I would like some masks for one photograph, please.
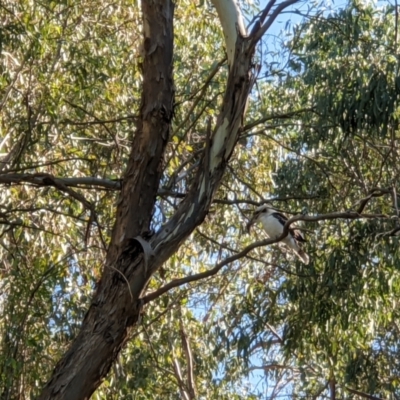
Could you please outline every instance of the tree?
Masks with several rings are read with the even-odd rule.
[[[285,390],[299,396],[344,395],[386,397],[396,394],[398,261],[397,240],[398,209],[395,178],[397,153],[397,102],[396,13],[390,7],[383,11],[353,1],[347,9],[326,17],[322,10],[296,29],[288,46],[289,66],[279,71],[270,59],[258,69],[266,52],[254,53],[258,42],[281,11],[296,1],[270,2],[259,14],[246,37],[237,6],[216,2],[228,58],[225,69],[219,27],[206,4],[199,8],[187,3],[156,2],[142,4],[142,16],[129,1],[119,5],[105,3],[99,14],[97,2],[39,5],[29,2],[4,5],[2,103],[5,125],[3,165],[0,183],[7,185],[2,193],[3,290],[7,293],[3,301],[1,378],[4,398],[23,398],[29,392],[35,394],[53,362],[48,357],[62,357],[40,398],[88,398],[115,364],[111,379],[97,392],[100,397],[121,398],[134,391],[137,398],[148,398],[154,390],[162,398],[195,398],[194,391],[207,398],[252,398],[252,393],[241,394],[235,387],[250,371],[261,371],[273,389],[266,392],[271,399]],[[275,205],[294,210],[294,221],[306,220],[312,264],[305,269],[279,247],[267,247],[279,239],[257,241],[240,230],[254,207],[272,198]],[[250,99],[248,119],[242,123],[244,107]],[[215,49],[221,49],[221,61],[215,62]],[[93,300],[84,296],[94,287]],[[214,378],[221,363],[225,371]],[[367,57],[379,54],[375,63]]]
[[[121,193],[111,240],[108,249],[103,273],[79,333],[65,355],[58,364],[40,398],[88,398],[106,375],[126,340],[129,329],[137,323],[144,303],[155,297],[143,298],[143,293],[151,277],[167,259],[171,257],[189,235],[205,218],[238,139],[245,105],[254,80],[252,59],[256,44],[279,13],[297,1],[289,0],[274,7],[276,1],[271,1],[259,18],[250,35],[246,37],[241,14],[235,3],[215,3],[226,40],[229,73],[220,114],[214,127],[210,124],[205,145],[199,159],[196,173],[185,197],[172,217],[161,229],[154,233],[149,231],[151,218],[162,176],[165,151],[170,138],[174,104],[174,89],[172,72],[173,54],[173,2],[142,3],[143,44],[141,51],[143,58],[143,81],[139,115],[135,118],[136,129],[132,142],[132,148],[121,185]],[[36,131],[40,139],[40,130],[37,126],[44,123],[40,118],[45,110],[33,110],[31,104],[33,95],[30,91],[25,94],[26,126],[22,131],[22,138],[11,148],[2,161],[7,168],[3,182],[17,182],[25,179],[35,184],[53,186],[78,200],[90,213],[89,222],[100,225],[93,206],[81,195],[68,188],[67,184],[46,174],[32,175],[24,177],[9,175],[24,150],[34,144]],[[30,56],[40,44],[37,27],[33,27],[34,21],[29,21],[35,34],[24,60],[20,62],[9,55],[11,60],[22,67],[9,74],[4,101],[13,91],[26,62],[35,67]],[[16,18],[7,25],[10,43],[15,36],[14,30],[25,30],[24,21],[19,21],[15,10],[4,9],[8,16]],[[68,18],[64,17],[64,27],[47,25],[43,29],[49,35],[58,35],[59,31],[68,29]],[[53,59],[53,70],[63,53],[62,44],[63,36],[59,37],[56,55]],[[76,10],[67,6],[60,11],[68,14]],[[81,73],[85,78],[90,74],[83,67]],[[45,95],[51,95],[51,88],[47,88]]]

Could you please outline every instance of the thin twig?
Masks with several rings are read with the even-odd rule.
[[[187,364],[187,384],[189,393],[188,394],[190,399],[193,400],[195,399],[196,395],[194,380],[193,367],[193,358],[189,342],[186,334],[184,330],[182,320],[180,320],[180,333],[182,342],[182,346],[184,350],[186,358]]]
[[[175,279],[157,290],[145,296],[143,299],[144,304],[145,304],[157,298],[173,288],[189,283],[210,277],[216,274],[225,266],[245,256],[251,251],[258,247],[270,245],[282,241],[289,233],[289,229],[292,224],[299,221],[314,222],[327,220],[344,219],[349,219],[353,220],[358,219],[386,219],[390,217],[384,214],[358,214],[360,213],[349,211],[351,212],[337,212],[313,216],[303,215],[297,215],[291,218],[286,222],[282,233],[279,237],[272,239],[267,239],[253,243],[241,251],[236,254],[231,256],[220,262],[213,268],[207,271],[177,279]]]
[[[353,394],[354,394],[358,395],[364,398],[371,400],[384,400],[383,398],[368,394],[355,389],[352,389],[347,387],[344,389]]]
[[[62,162],[75,161],[80,161],[93,162],[93,160],[85,158],[79,157],[70,157],[72,158],[68,158],[50,161],[45,163],[38,164],[34,164],[17,168],[7,169],[2,170],[1,173],[4,174],[12,172],[16,172],[25,171],[30,169],[34,169],[46,166],[56,165],[62,163]]]
[[[252,122],[244,126],[241,131],[243,135],[243,133],[255,127],[268,121],[274,120],[277,119],[288,119],[292,117],[305,112],[310,112],[314,110],[311,108],[303,108],[305,109],[301,109],[281,114],[272,114],[255,121]]]
[[[375,197],[380,197],[391,192],[391,189],[386,189],[374,188],[370,190],[370,194],[357,202],[358,205],[357,212],[361,214],[370,200]]]
[[[39,173],[31,174],[25,173],[21,174],[15,173],[11,174],[3,173],[0,176],[0,184],[14,184],[29,183],[40,186],[69,187],[94,186],[108,188],[106,189],[121,190],[121,180],[114,180],[91,177],[76,177],[72,178],[68,177],[63,178],[54,176],[46,173]]]
[[[261,38],[267,31],[275,20],[280,14],[284,9],[298,2],[300,0],[287,0],[276,7],[274,11],[269,17],[265,24],[261,25],[257,31],[251,33],[251,41],[253,46],[257,46],[256,45]],[[270,7],[271,2],[267,5],[266,10]]]
[[[182,375],[180,367],[178,360],[174,356],[173,363],[173,367],[175,372],[175,376],[177,380],[179,389],[181,394],[182,399],[186,400],[190,400],[189,396],[186,390],[185,385],[183,381]]]

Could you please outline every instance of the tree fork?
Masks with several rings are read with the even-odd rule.
[[[147,241],[143,237],[149,226],[161,176],[163,155],[169,136],[173,102],[172,59],[173,30],[172,26],[173,6],[171,0],[145,0],[142,4],[144,32],[144,64],[142,102],[140,116],[124,181],[114,229],[102,278],[79,334],[55,369],[39,400],[57,399],[70,400],[88,399],[108,372],[113,362],[126,341],[129,328],[138,321],[143,301],[141,297],[150,278],[165,261],[178,250],[181,244],[204,219],[222,179],[224,172],[238,140],[245,106],[254,81],[252,58],[261,31],[266,32],[264,24],[247,38],[243,28],[237,29],[240,12],[234,0],[214,0],[217,9],[224,11],[219,13],[225,36],[228,56],[229,72],[222,108],[212,135],[204,149],[197,176],[175,214],[156,234]],[[288,0],[280,5],[281,10],[299,0]],[[265,25],[271,24],[278,14],[274,12]],[[235,12],[238,17],[229,19]],[[237,34],[232,38],[232,31]]]
[[[173,16],[174,6],[172,0],[143,0],[142,5],[144,55],[143,64],[143,84],[140,114],[118,206],[116,220],[103,274],[91,305],[85,317],[79,334],[54,370],[39,399],[56,399],[71,400],[88,399],[104,378],[125,342],[129,328],[139,319],[140,310],[139,299],[147,281],[143,249],[137,240],[129,240],[148,230],[161,176],[164,151],[169,138],[171,121],[173,112],[174,90],[172,73],[173,59]],[[131,288],[127,282],[134,282]]]

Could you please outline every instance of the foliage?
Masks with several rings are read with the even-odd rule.
[[[210,269],[218,262],[238,252],[264,234],[257,228],[248,236],[243,229],[255,205],[272,199],[276,207],[296,213],[304,210],[311,215],[358,209],[361,199],[369,197],[363,212],[388,215],[383,219],[333,220],[302,224],[308,233],[311,264],[305,268],[279,245],[260,247],[225,267],[214,277],[177,288],[146,306],[141,322],[106,380],[93,398],[121,399],[178,398],[190,370],[183,337],[187,337],[193,356],[195,381],[198,398],[239,399],[324,396],[336,391],[338,396],[360,398],[355,391],[387,398],[399,396],[398,301],[400,287],[398,237],[383,234],[398,226],[398,101],[399,89],[396,14],[392,6],[380,8],[352,0],[346,8],[329,14],[321,11],[295,27],[282,53],[289,57],[286,67],[274,70],[265,50],[257,62],[264,63],[250,103],[240,140],[207,219],[149,283],[149,293],[174,279]],[[51,177],[95,177],[114,184],[121,180],[135,129],[141,86],[141,18],[137,2],[73,1],[40,3],[28,0],[3,2],[0,9],[1,87],[1,174],[47,174]],[[31,175],[31,181],[3,185],[0,193],[1,295],[1,334],[0,385],[3,399],[28,398],[37,395],[55,364],[76,335],[100,275],[115,215],[118,191],[99,185],[81,185],[68,191],[63,187],[38,186]],[[193,180],[199,160],[221,103],[227,75],[220,28],[210,5],[182,0],[175,5],[175,69],[176,101],[173,134],[166,150],[164,172],[152,225],[155,231],[172,215]]]

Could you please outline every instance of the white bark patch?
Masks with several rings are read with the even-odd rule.
[[[194,204],[192,204],[186,216],[186,220],[187,219],[191,216],[194,211]]]
[[[222,155],[222,152],[225,146],[226,141],[231,132],[228,131],[229,123],[229,119],[225,118],[222,124],[218,128],[213,139],[213,142],[210,151],[210,172],[212,173],[215,169],[220,163],[220,159]]]
[[[228,62],[230,68],[232,68],[235,54],[235,49],[238,32],[243,36],[246,36],[246,28],[245,28],[241,11],[238,5],[235,0],[212,0],[213,3],[217,11],[222,27],[225,39]]]
[[[226,148],[225,151],[225,155],[228,156],[232,152],[234,147],[236,143],[236,136],[237,132],[239,129],[241,124],[241,120],[237,118],[233,125],[231,125],[231,130],[232,134],[228,136],[228,139],[226,145],[225,143]]]
[[[207,176],[203,175],[200,189],[199,194],[199,199],[202,199],[204,193],[205,193],[206,177]],[[208,174],[208,171],[206,171],[205,174]]]
[[[143,28],[144,36],[147,38],[151,37],[150,24],[147,18],[144,18],[143,21]]]

